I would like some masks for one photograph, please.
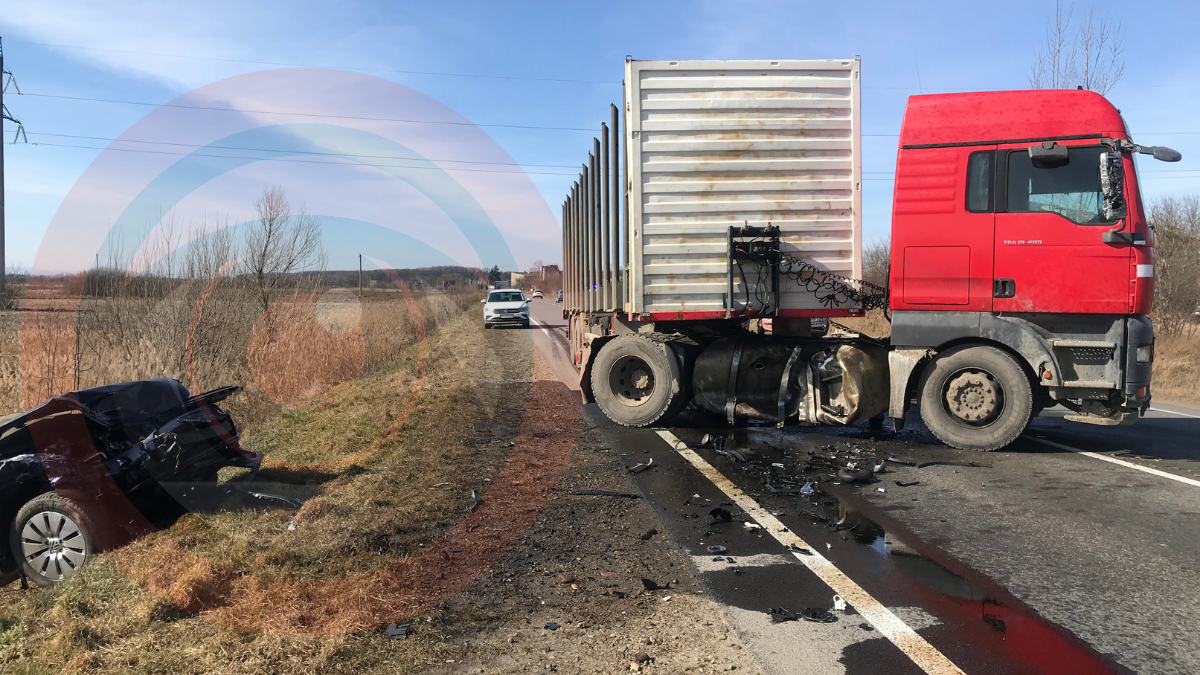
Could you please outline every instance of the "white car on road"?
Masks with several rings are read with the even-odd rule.
[[[499,325],[511,325],[518,324],[529,328],[530,318],[528,300],[521,291],[513,290],[493,290],[483,302],[484,306],[484,329]]]

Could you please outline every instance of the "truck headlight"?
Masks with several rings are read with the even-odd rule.
[[[1142,345],[1139,345],[1136,352],[1136,360],[1140,363],[1149,363],[1153,361],[1153,344],[1146,344]]]

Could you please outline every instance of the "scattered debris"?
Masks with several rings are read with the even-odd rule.
[[[561,582],[565,584],[571,583],[575,581],[575,577],[568,573],[560,573],[559,576]]]
[[[621,492],[604,490],[584,489],[577,489],[568,493],[573,496],[604,496],[637,499],[642,497],[636,494]]]
[[[653,458],[651,458],[643,464],[638,464],[634,466],[628,468],[628,472],[636,474],[645,471],[653,466]]]
[[[711,545],[707,547],[707,551],[712,554],[719,554],[724,553],[728,550],[725,546],[717,545]]]
[[[756,523],[748,521],[744,523],[745,528],[749,530],[758,530],[762,529],[760,525]]]
[[[911,460],[901,458],[893,457],[888,457],[886,461],[889,462],[909,466],[916,466],[916,463]]]
[[[800,489],[800,493],[807,496],[812,494],[814,490],[813,486],[812,486],[811,482],[806,482],[804,486]]]
[[[472,512],[478,507],[481,502],[481,500],[476,490],[472,490],[471,495],[473,502],[468,508],[468,512]]]
[[[713,444],[714,438],[711,434],[705,434],[700,441],[700,447],[706,447]]]
[[[794,544],[788,546],[791,551],[804,555],[809,556],[813,555],[812,551],[806,548],[800,547]]]
[[[920,484],[919,480],[910,481],[906,481],[896,480],[895,483],[897,486],[904,487],[912,486]]]
[[[559,629],[560,625],[554,622],[549,622],[543,627],[546,629],[551,631],[555,631]]]
[[[639,537],[641,540],[646,541],[650,539],[659,532],[655,529],[651,529]]]
[[[611,595],[617,599],[622,599],[625,597],[625,593],[620,591],[613,591]]]
[[[443,617],[439,619],[439,620],[442,625],[448,627],[453,625],[454,623],[453,619]]]
[[[785,468],[785,465],[782,463],[772,463],[771,465],[772,467],[781,468]]]
[[[859,628],[869,632],[874,631],[873,627],[866,623],[860,623]]]
[[[837,617],[827,610],[819,608],[813,608],[809,607],[800,613],[800,617],[810,622],[823,623],[832,623],[837,621]]]
[[[873,472],[877,474],[877,473],[881,473],[885,472],[885,465],[882,461],[873,467]]]
[[[834,595],[833,600],[833,609],[836,611],[840,611],[844,612],[847,608],[847,604],[845,600],[838,595]]]
[[[879,487],[881,488],[877,488],[877,492],[881,493],[885,493],[886,492],[885,488]]]
[[[654,581],[650,579],[646,578],[642,578],[641,581],[643,585],[644,590],[649,591],[664,590],[668,587],[661,586]]]
[[[413,633],[411,626],[407,624],[394,623],[387,626],[385,631],[389,638],[396,640],[405,640]]]
[[[287,528],[288,531],[294,531],[296,530],[296,526],[294,522],[295,521],[289,521]]]
[[[640,653],[635,655],[630,663],[630,671],[635,672],[641,672],[644,665],[648,665],[654,662],[654,658],[644,653]]]

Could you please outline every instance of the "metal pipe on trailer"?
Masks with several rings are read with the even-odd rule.
[[[612,310],[618,312],[622,310],[621,296],[620,290],[622,286],[620,278],[621,274],[620,243],[619,198],[621,182],[620,175],[621,164],[619,150],[620,129],[618,111],[615,105],[611,105],[611,167],[611,201],[609,209],[612,228],[609,242],[610,258],[610,278],[611,282],[610,301]],[[606,191],[606,200],[610,195]]]
[[[581,185],[582,192],[581,199],[581,205],[583,210],[581,222],[583,238],[585,243],[584,254],[585,283],[584,296],[584,310],[590,312],[594,309],[592,287],[594,280],[594,270],[592,264],[593,251],[594,243],[591,236],[592,223],[591,214],[591,184],[595,158],[589,155],[588,162],[583,168],[584,179]]]
[[[600,231],[601,245],[599,249],[601,260],[601,305],[605,311],[612,311],[611,223],[611,210],[609,205],[610,197],[610,183],[611,163],[609,151],[609,130],[607,125],[602,122],[599,142],[601,179],[599,184],[600,194],[600,201],[599,206],[601,227]]]

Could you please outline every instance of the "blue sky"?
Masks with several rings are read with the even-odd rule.
[[[4,100],[37,145],[6,145],[8,261],[28,269],[63,198],[105,146],[155,109],[151,106],[77,99],[101,99],[160,104],[207,84],[274,66],[250,61],[353,69],[413,88],[478,124],[560,128],[482,127],[514,161],[522,164],[547,206],[531,219],[557,218],[562,199],[590,145],[592,133],[569,128],[595,128],[607,118],[609,102],[619,102],[624,55],[642,59],[863,58],[864,238],[885,237],[890,224],[891,173],[902,112],[907,95],[948,91],[1023,88],[1054,3],[1048,0],[995,3],[937,2],[843,2],[369,3],[258,2],[254,3],[16,3],[6,0],[0,8],[6,67],[15,73],[24,97],[8,93]],[[1200,193],[1200,49],[1196,48],[1200,3],[1178,1],[1155,3],[1076,3],[1076,19],[1089,7],[1107,11],[1125,27],[1126,73],[1109,97],[1122,111],[1138,141],[1173,146],[1185,155],[1180,164],[1142,163],[1147,197]],[[536,228],[543,242],[517,251],[517,265],[559,257],[550,230]],[[343,244],[330,259],[331,268],[350,268],[349,251]],[[12,142],[13,125],[5,124],[6,142]]]

